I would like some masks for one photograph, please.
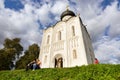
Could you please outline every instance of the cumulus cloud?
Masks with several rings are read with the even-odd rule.
[[[4,0],[0,0],[0,9],[4,8]]]
[[[110,6],[109,4],[102,12],[100,7],[100,11],[98,6],[98,10],[101,12],[97,15],[97,12],[96,15],[92,16],[92,18],[88,19],[86,17],[85,21],[88,26],[87,25],[88,30],[92,37],[93,39],[93,36],[95,40],[102,36],[103,35],[100,35],[104,33],[104,29],[109,25],[111,26],[110,29],[109,36],[113,37],[116,36],[120,35],[120,30],[119,32],[120,27],[119,29],[120,22],[119,24],[120,16],[120,11],[116,10],[119,8],[117,6],[118,2],[117,1],[113,2]]]
[[[88,27],[89,25],[88,29],[92,37],[93,43],[94,44],[96,44],[96,47],[94,48],[96,55],[100,60],[103,63],[113,63],[115,64],[120,62],[120,48],[119,43],[120,45],[120,40],[118,39],[120,34],[120,22],[119,24],[120,18],[120,14],[119,16],[120,12],[117,10],[117,6],[118,2],[116,1],[114,2],[110,5],[105,8],[100,14],[89,21],[88,22]],[[105,37],[104,36],[104,32],[107,26],[111,26],[110,27],[108,31],[108,35],[109,39]]]
[[[5,38],[13,38],[17,37],[21,38],[22,44],[23,44],[25,48],[29,45],[35,43],[36,43],[40,44],[41,38],[41,30],[39,30],[39,26],[40,27],[38,23],[37,24],[37,19],[38,19],[36,15],[33,15],[35,14],[31,11],[33,11],[37,8],[32,7],[32,5],[30,5],[26,4],[24,9],[23,9],[20,11],[15,11],[8,8],[4,8],[0,10],[0,32],[1,36],[0,34],[1,40],[0,39],[2,45]]]
[[[103,36],[102,38],[95,43],[94,42],[94,46],[96,49],[95,48],[96,57],[98,57],[98,58],[101,62],[102,63],[112,63],[116,64],[119,63],[120,65],[120,60],[119,62],[120,58],[120,44],[119,46],[120,42],[120,38],[115,38],[111,39],[107,36]]]
[[[86,26],[88,31],[89,32],[92,39],[92,41],[96,57],[100,60],[101,63],[113,63],[115,64],[120,62],[120,45],[119,47],[120,41],[120,22],[119,24],[120,18],[120,8],[118,0],[115,0],[108,5],[103,5],[102,5],[102,4],[104,0],[52,0],[54,1],[48,0],[20,0],[21,2],[24,6],[23,8],[17,11],[18,10],[14,10],[7,8],[5,8],[4,0],[0,0],[0,47],[2,47],[3,42],[5,38],[13,38],[17,37],[21,38],[21,42],[25,49],[30,45],[34,43],[38,43],[40,46],[40,44],[42,37],[42,30],[50,26],[55,25],[52,23],[55,23],[60,20],[60,16],[63,11],[65,10],[67,5],[69,5],[69,8],[73,11],[74,11],[76,15],[80,13],[80,17],[82,18],[83,22]],[[103,7],[103,6],[104,6],[104,10]]]

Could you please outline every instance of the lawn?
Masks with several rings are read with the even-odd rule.
[[[0,80],[120,80],[120,64],[115,65],[109,64],[102,64],[92,65],[94,64],[91,65],[78,67],[78,66],[71,68],[49,68],[41,69],[33,71],[32,70],[26,71],[25,70],[25,69],[18,70],[8,71],[0,71]]]

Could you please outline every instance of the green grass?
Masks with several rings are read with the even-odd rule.
[[[0,80],[120,80],[120,63],[119,65],[103,64],[99,64],[97,65],[91,65],[78,67],[70,68],[56,68],[52,69],[54,68],[41,69],[33,71],[29,70],[30,71],[25,71],[24,69],[20,70],[8,71],[0,71]]]

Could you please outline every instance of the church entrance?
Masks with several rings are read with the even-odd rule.
[[[61,57],[57,58],[55,58],[55,63],[54,67],[57,68],[63,68],[63,58]]]

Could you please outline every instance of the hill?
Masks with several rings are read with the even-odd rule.
[[[92,65],[77,67],[78,66],[71,68],[56,68],[52,69],[54,68],[41,69],[33,71],[32,70],[26,71],[24,69],[20,70],[6,71],[0,71],[0,80],[120,80],[120,64],[116,65],[106,64],[99,64],[97,65]]]

